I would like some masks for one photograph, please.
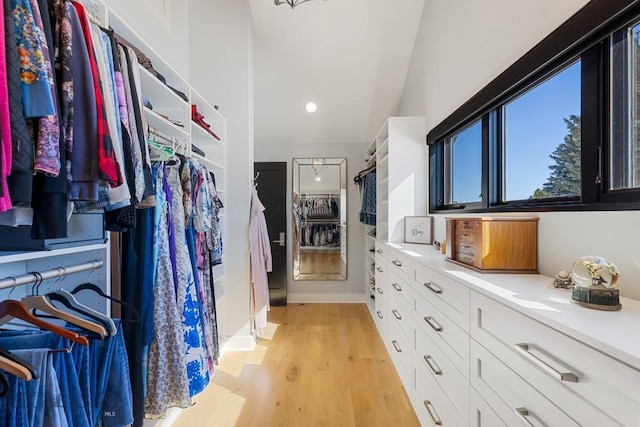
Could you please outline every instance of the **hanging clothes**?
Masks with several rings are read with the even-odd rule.
[[[265,208],[259,198],[254,186],[252,192],[249,231],[251,298],[251,316],[255,323],[256,329],[260,335],[263,329],[267,326],[267,313],[270,309],[268,282],[268,278],[267,273],[272,271],[272,260],[271,247],[264,212]]]
[[[370,225],[376,225],[376,172],[371,170],[364,178],[359,181],[361,198],[360,221],[365,224]]]
[[[185,231],[185,213],[183,201],[184,192],[178,165],[166,165],[165,170],[167,183],[171,190],[171,195],[168,200],[173,221],[171,230],[175,239],[175,245],[181,249],[176,251],[174,268],[178,276],[176,285],[178,306],[182,313],[182,320],[184,331],[184,338],[186,345],[186,363],[189,380],[189,389],[191,397],[205,389],[210,379],[205,341],[198,301],[198,297],[194,275],[188,252],[183,249],[187,247]]]

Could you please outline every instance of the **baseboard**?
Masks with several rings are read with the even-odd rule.
[[[145,419],[143,422],[143,427],[171,427],[177,419],[183,410],[182,408],[173,407],[168,409],[165,418],[159,419]]]
[[[227,338],[223,344],[221,348],[221,356],[228,351],[252,351],[255,347],[256,343],[255,338],[251,335],[247,336],[232,336]]]
[[[326,294],[288,293],[286,302],[295,304],[296,303],[365,303],[365,294]]]

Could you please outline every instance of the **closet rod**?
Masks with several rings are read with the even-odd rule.
[[[101,259],[65,267],[61,267],[36,273],[29,273],[14,277],[8,277],[0,280],[0,289],[5,289],[36,282],[36,281],[41,279],[44,280],[60,277],[89,270],[95,270],[102,267],[104,263]]]

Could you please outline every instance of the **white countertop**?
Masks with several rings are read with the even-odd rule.
[[[391,247],[400,250],[422,264],[445,274],[475,291],[479,292],[590,346],[635,368],[640,370],[640,301],[621,297],[622,310],[618,311],[604,311],[586,308],[570,302],[571,291],[552,288],[553,278],[537,274],[509,274],[481,273],[446,260],[445,255],[435,250],[432,246],[401,243],[385,243]]]

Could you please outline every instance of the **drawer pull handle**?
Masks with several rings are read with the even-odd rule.
[[[519,343],[515,345],[515,349],[522,355],[534,364],[555,378],[561,381],[570,382],[578,382],[578,378],[577,375],[571,372],[561,372],[556,369],[530,352],[529,351],[529,345],[525,343]]]
[[[375,268],[377,269],[377,271],[382,273],[384,270],[380,267]]]
[[[402,351],[397,341],[395,340],[393,340],[392,343],[394,347],[397,352],[402,352]]]
[[[433,317],[429,316],[423,318],[436,332],[442,332],[443,328]]]
[[[379,249],[378,248],[376,252],[380,254],[383,254],[383,250]]]
[[[424,283],[425,288],[426,287],[434,293],[439,294],[441,294],[443,291],[444,290],[433,282],[429,281],[429,282]]]
[[[402,267],[402,262],[398,260],[395,260],[391,262],[393,263],[393,264],[399,267]]]
[[[383,290],[379,287],[378,286],[377,290],[379,294],[383,294]]]
[[[442,425],[442,421],[433,407],[433,405],[430,400],[426,400],[425,399],[424,404],[427,410],[435,425]]]
[[[402,317],[398,311],[394,309],[393,311],[392,309],[392,312],[396,318],[396,319],[401,320],[402,318]]]
[[[534,427],[534,424],[527,418],[530,414],[529,410],[523,407],[519,408],[516,408],[515,411],[517,417],[522,421],[524,425],[532,427]]]
[[[463,245],[463,249],[471,249],[471,246],[465,245]]]
[[[429,367],[435,375],[442,375],[442,371],[430,355],[424,355],[423,358]]]
[[[401,286],[397,283],[393,283],[392,286],[395,289],[399,292],[403,291],[402,290]]]
[[[379,318],[382,319],[383,319],[383,316],[381,312],[379,311],[376,312]]]

